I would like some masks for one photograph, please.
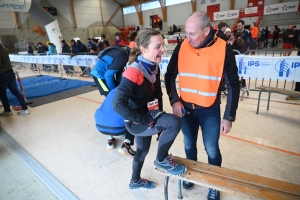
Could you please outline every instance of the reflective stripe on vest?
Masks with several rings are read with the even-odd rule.
[[[180,91],[193,93],[198,94],[204,96],[217,96],[217,93],[209,93],[196,90],[184,88],[179,88]]]
[[[196,74],[188,73],[178,73],[179,76],[183,76],[190,77],[200,78],[210,80],[216,80],[220,81],[221,79],[221,77],[208,76]]]
[[[209,47],[197,49],[193,48],[186,39],[182,42],[178,56],[178,76],[180,92],[180,97],[186,102],[192,103],[204,107],[209,107],[215,103],[218,91],[223,74],[224,65],[226,49],[226,42],[218,38],[213,45]]]

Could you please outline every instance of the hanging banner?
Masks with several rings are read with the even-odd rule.
[[[28,55],[18,55],[10,54],[9,56],[11,61],[13,62],[32,63],[42,64],[67,65],[81,66],[92,67],[96,64],[98,59],[97,56],[93,55],[82,55],[72,56],[72,57],[68,55],[40,55],[36,56]]]
[[[281,13],[296,12],[298,11],[298,7],[299,3],[298,1],[293,1],[295,2],[288,2],[276,4],[272,4],[270,5],[264,6],[264,15],[278,14]]]
[[[258,11],[258,7],[257,6],[255,7],[251,7],[245,8],[245,14],[251,14],[259,12]]]
[[[236,55],[236,63],[238,68],[238,72],[239,76],[246,78],[250,78],[254,79],[256,78],[259,80],[265,79],[280,80],[284,81],[285,80],[289,82],[296,81],[300,82],[300,62],[299,57],[295,56],[283,57],[272,57],[254,56]],[[164,74],[166,73],[168,64],[170,60],[170,57],[162,57],[162,61],[159,65],[161,73]]]
[[[51,43],[55,44],[56,48],[58,53],[61,53],[61,45],[60,41],[62,40],[62,36],[59,25],[57,20],[56,20],[52,22],[51,23],[46,25],[45,28],[48,35],[49,39]]]
[[[31,0],[0,0],[0,11],[7,11],[24,12],[28,12],[28,11],[30,8],[31,4]]]
[[[239,17],[239,10],[228,10],[230,11],[214,12],[214,21],[220,20],[235,19]]]

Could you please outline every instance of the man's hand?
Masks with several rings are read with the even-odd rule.
[[[177,102],[172,105],[173,113],[174,114],[180,117],[181,117],[185,116],[182,114],[182,108],[184,108],[181,102]]]
[[[220,133],[223,134],[227,134],[230,130],[232,126],[232,122],[227,120],[223,119],[220,126]]]

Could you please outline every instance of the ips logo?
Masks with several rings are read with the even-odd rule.
[[[246,74],[248,65],[247,64],[243,59],[244,58],[240,58],[238,61],[238,74]],[[251,62],[250,60],[249,62]]]
[[[300,67],[300,62],[293,62],[290,64],[287,63],[286,60],[282,59],[283,60],[279,60],[275,65],[275,70],[279,73],[279,77],[288,77],[292,74],[291,73],[295,72],[298,67]]]

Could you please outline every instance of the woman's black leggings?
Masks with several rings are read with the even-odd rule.
[[[145,158],[149,150],[151,142],[152,136],[161,132],[162,132],[159,138],[158,148],[157,153],[157,157],[158,161],[162,161],[168,156],[168,152],[173,143],[181,128],[181,118],[175,115],[167,113],[158,118],[154,127],[150,128],[143,125],[131,123],[126,125],[127,130],[135,136],[136,144],[137,147],[136,154],[133,160],[133,164],[132,169],[133,169],[132,176],[132,180],[135,182],[139,181],[142,167],[144,163]]]

